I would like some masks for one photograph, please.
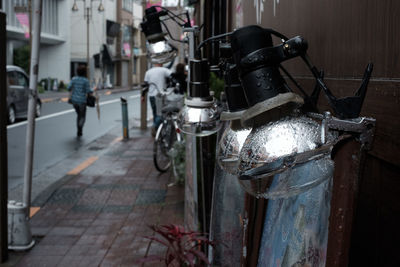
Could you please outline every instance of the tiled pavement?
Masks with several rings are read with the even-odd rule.
[[[148,136],[139,136],[126,141],[120,141],[115,143],[93,163],[78,174],[65,177],[66,182],[56,190],[31,220],[32,233],[37,243],[30,251],[21,253],[12,252],[10,256],[12,260],[4,266],[35,266],[143,266],[136,261],[147,255],[156,254],[161,255],[166,251],[163,247],[143,237],[147,235],[153,235],[147,225],[172,223],[183,224],[183,186],[167,186],[173,179],[170,173],[161,174],[154,168],[152,158],[152,138]],[[145,266],[162,266],[161,262],[145,263]]]

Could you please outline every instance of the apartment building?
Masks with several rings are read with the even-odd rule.
[[[70,75],[70,70],[69,66],[70,58],[70,33],[69,29],[70,13],[71,10],[69,0],[43,0],[41,36],[40,45],[40,53],[39,80],[50,77],[65,81],[69,81]],[[29,44],[28,25],[24,25],[24,20],[29,22],[28,9],[29,0],[14,0],[12,1],[3,1],[3,8],[7,16],[7,64],[14,64],[13,58],[15,50],[21,47]]]
[[[139,25],[142,19],[143,9],[141,3],[130,0],[43,0],[42,17],[42,28],[40,45],[39,80],[50,78],[60,81],[68,82],[75,74],[77,66],[81,64],[85,65],[89,64],[89,76],[92,84],[108,87],[121,86],[130,86],[134,83],[140,83],[144,74],[143,66],[145,65],[141,36]],[[7,64],[14,64],[14,54],[17,48],[29,45],[29,37],[27,33],[29,29],[29,0],[14,0],[12,1],[3,1],[3,8],[7,15]]]

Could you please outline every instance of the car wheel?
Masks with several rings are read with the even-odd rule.
[[[11,124],[15,123],[16,119],[16,114],[14,106],[10,106],[8,110],[8,123]]]
[[[41,104],[42,103],[38,102],[36,104],[36,117],[40,117],[41,113]]]

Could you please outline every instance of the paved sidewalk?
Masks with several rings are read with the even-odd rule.
[[[37,243],[29,252],[11,252],[9,261],[1,266],[107,266],[141,266],[136,260],[151,254],[163,255],[165,248],[143,237],[153,233],[147,226],[154,224],[183,224],[183,204],[184,186],[167,186],[172,182],[173,178],[170,172],[160,174],[154,167],[152,159],[153,140],[148,132],[143,132],[137,129],[130,140],[125,141],[120,138],[112,141],[108,140],[108,149],[101,155],[91,157],[78,166],[73,166],[63,179],[64,183],[48,198],[31,220],[32,233]],[[146,264],[143,266],[163,266],[160,262]]]

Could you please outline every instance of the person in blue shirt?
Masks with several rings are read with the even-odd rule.
[[[90,87],[89,81],[86,77],[87,72],[86,67],[82,65],[77,68],[77,76],[74,76],[68,86],[68,90],[71,91],[70,102],[73,106],[77,114],[77,136],[80,137],[82,136],[82,132],[83,126],[85,122],[86,116],[86,101],[87,95],[93,92]]]

